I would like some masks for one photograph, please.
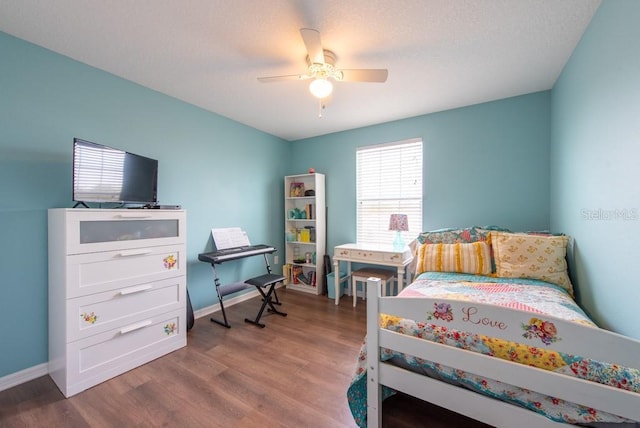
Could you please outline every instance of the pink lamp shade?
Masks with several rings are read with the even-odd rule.
[[[404,240],[402,236],[402,231],[408,231],[408,219],[406,214],[390,214],[389,229],[397,232],[393,243],[394,250],[399,251],[403,251],[405,246]]]
[[[389,230],[400,231],[408,231],[408,219],[406,214],[391,214],[389,224]]]

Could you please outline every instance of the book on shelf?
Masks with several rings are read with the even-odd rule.
[[[301,273],[297,275],[297,280],[302,284],[315,287],[316,285],[316,276],[315,271],[310,271],[305,274]]]
[[[292,265],[291,269],[291,273],[292,283],[295,284],[299,284],[300,282],[300,278],[299,278],[303,273],[302,266]]]
[[[308,285],[306,276],[302,273],[301,273],[297,275],[296,279],[298,282],[299,283],[304,285]]]
[[[284,278],[283,284],[285,285],[289,284],[291,276],[290,278],[290,275],[291,265],[287,264],[284,264],[283,267],[283,275],[285,279]]]
[[[292,282],[295,284],[302,284],[307,286],[311,286],[316,287],[316,274],[315,270],[310,270],[305,273],[302,268],[303,267],[293,265],[291,270],[292,274]]]

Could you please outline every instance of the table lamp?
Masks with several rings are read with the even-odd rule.
[[[389,230],[393,230],[397,232],[393,243],[394,250],[403,250],[405,246],[404,239],[403,241],[402,231],[408,231],[408,219],[406,214],[391,214],[389,224]]]

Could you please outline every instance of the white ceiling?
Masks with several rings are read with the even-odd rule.
[[[548,89],[552,87],[595,12],[601,0],[177,0],[0,0],[0,30],[126,79],[287,140],[295,140]],[[337,68],[387,68],[390,75],[386,83],[337,83],[320,119],[318,101],[308,92],[308,81],[260,83],[256,77],[304,73],[306,52],[298,29],[305,27],[319,29],[323,47],[337,53]]]

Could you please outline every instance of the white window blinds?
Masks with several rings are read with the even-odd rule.
[[[357,242],[392,244],[396,231],[388,231],[390,214],[395,213],[408,214],[409,231],[402,233],[407,244],[421,231],[422,225],[422,139],[412,139],[399,142],[358,148],[356,153],[357,195]]]

